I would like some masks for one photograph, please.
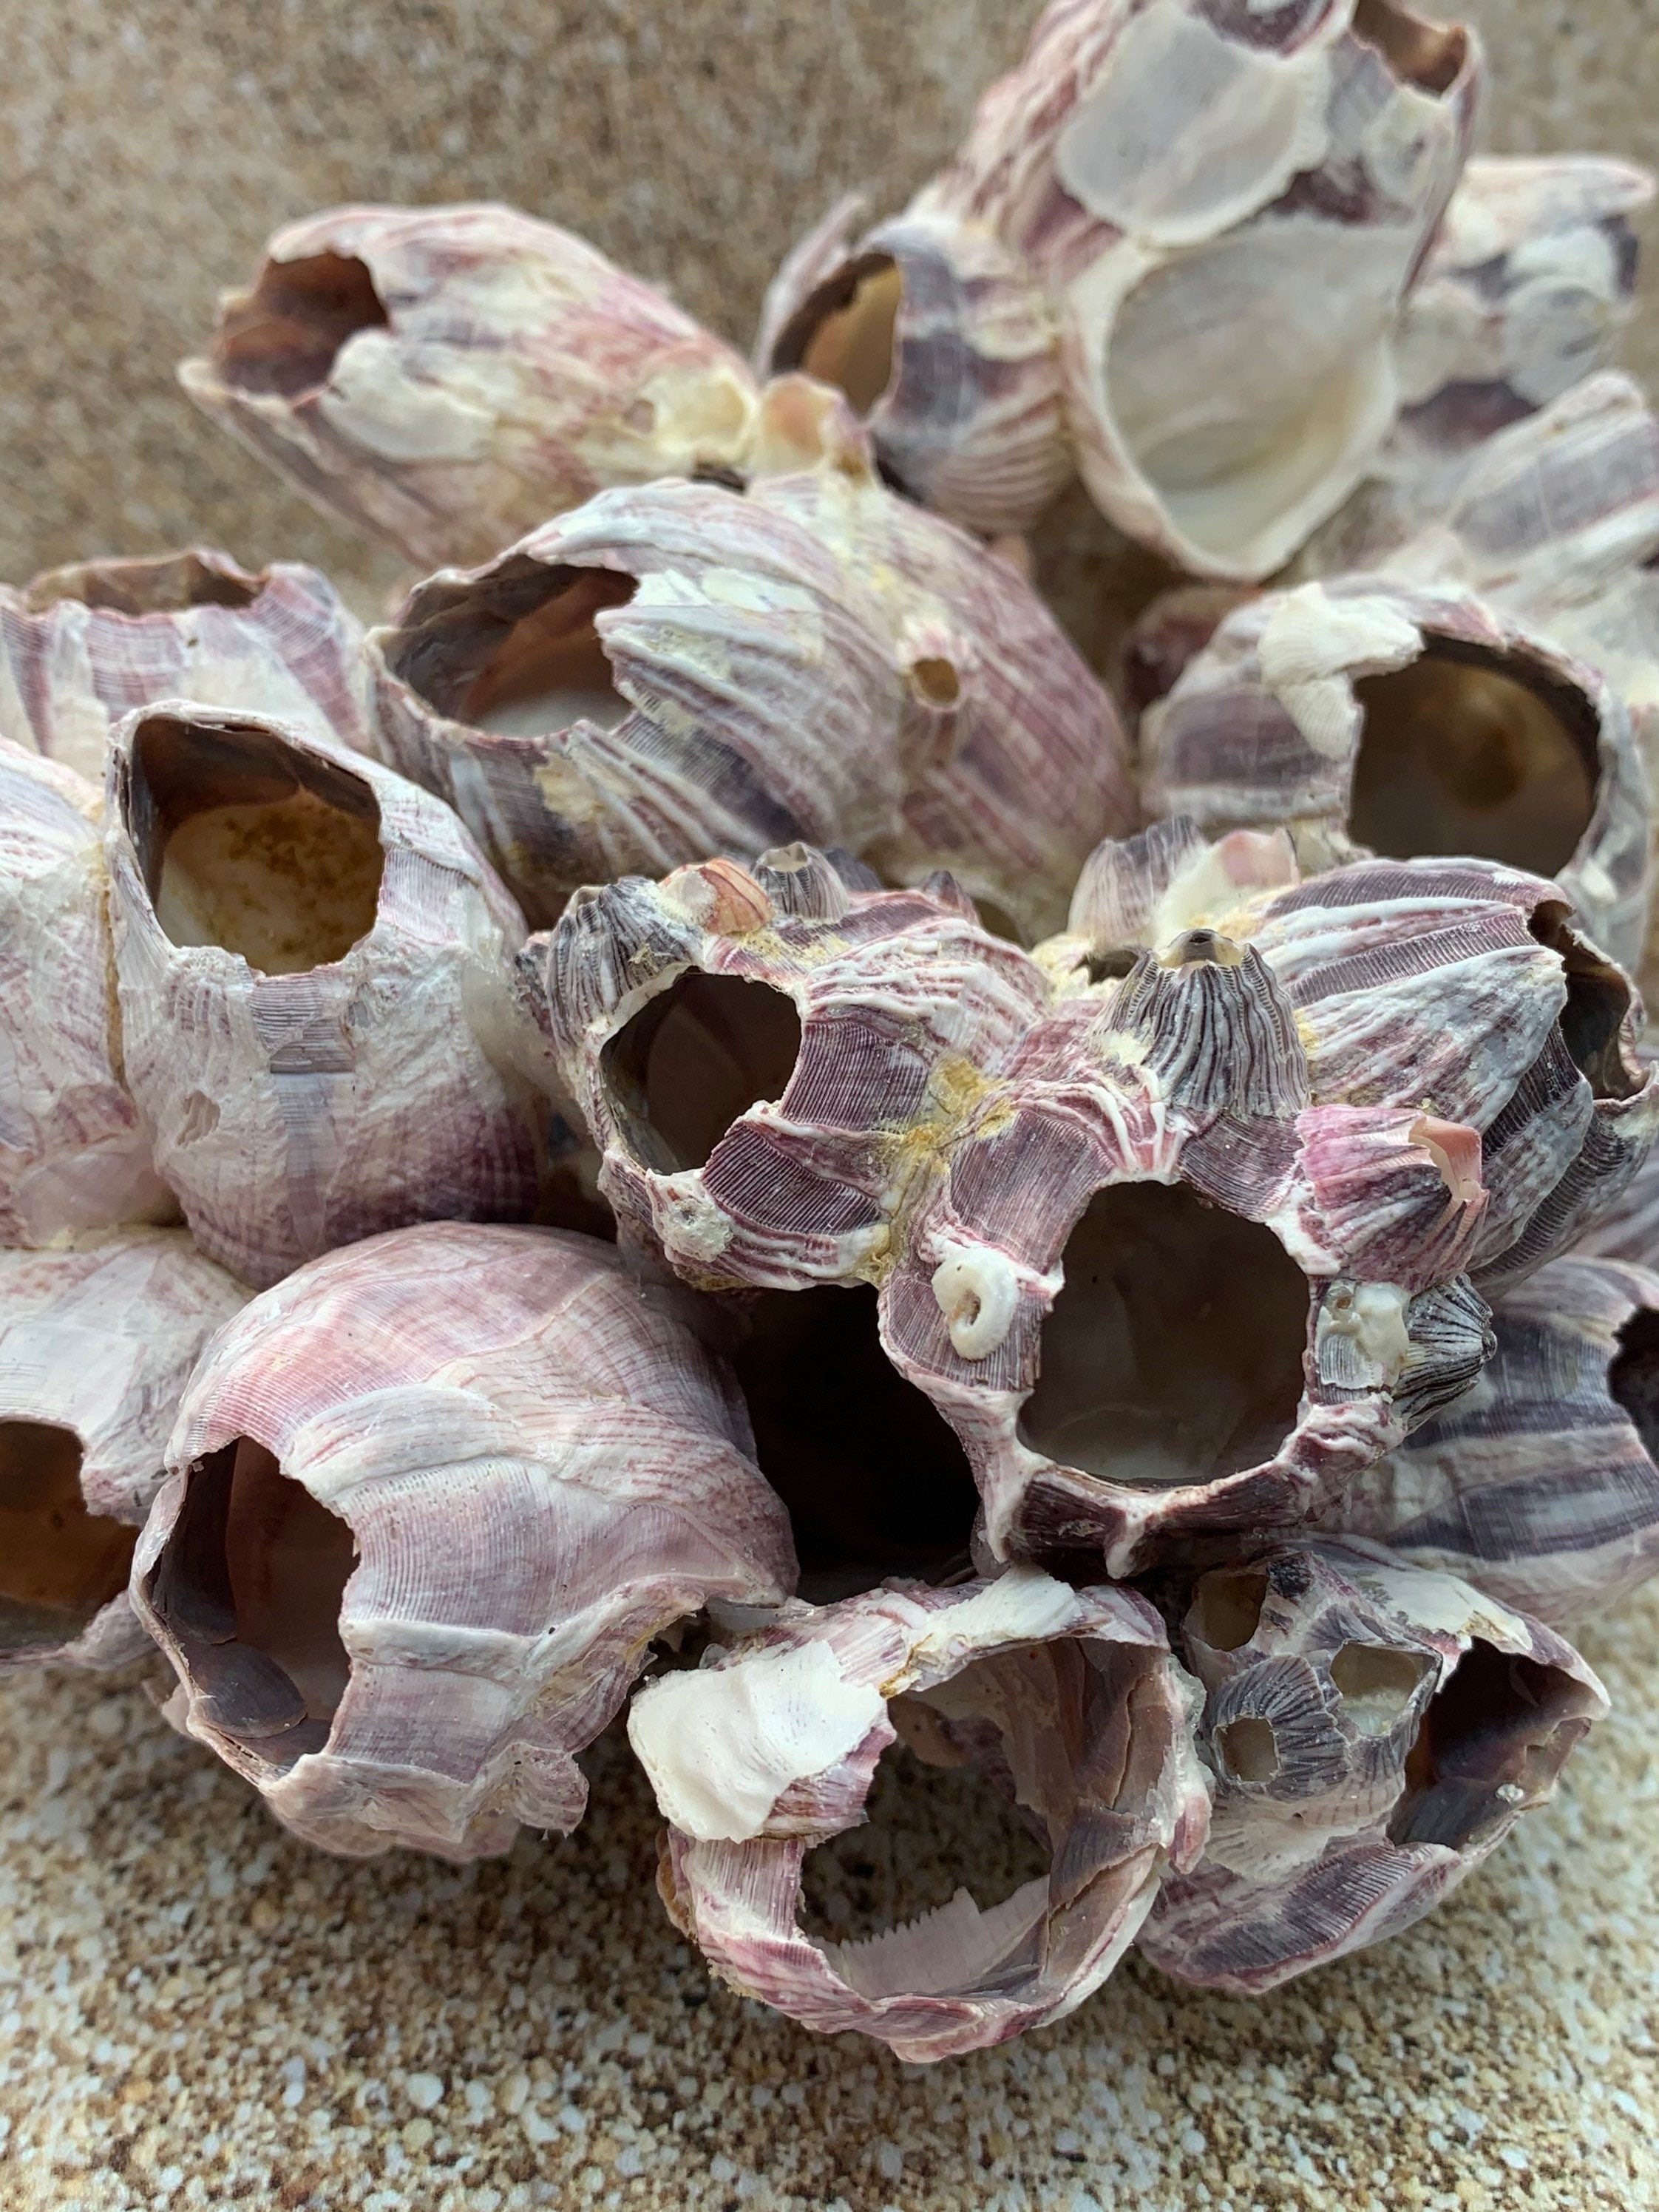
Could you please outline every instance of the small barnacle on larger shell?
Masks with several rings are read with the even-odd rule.
[[[420,1218],[526,1218],[537,1203],[542,1105],[515,1057],[531,1036],[513,1005],[510,962],[524,931],[520,912],[447,806],[380,765],[296,725],[173,700],[125,718],[112,735],[106,839],[125,1076],[155,1146],[156,1158],[204,1250],[258,1286],[335,1245]]]
[[[1492,1317],[1498,1350],[1476,1382],[1381,1463],[1364,1472],[1320,1521],[1333,1534],[1372,1538],[1413,1563],[1455,1574],[1496,1598],[1560,1630],[1600,1613],[1659,1569],[1659,1278],[1643,1267],[1574,1255],[1552,1261],[1496,1303]]]
[[[498,204],[426,208],[358,206],[328,210],[276,233],[251,289],[224,295],[210,353],[180,366],[189,396],[326,512],[389,542],[422,566],[477,561],[605,487],[740,464],[750,431],[755,386],[741,359],[663,295],[569,233]]]
[[[36,1253],[0,1249],[0,1668],[52,1662],[92,1668],[120,1666],[147,1648],[127,1601],[127,1582],[138,1530],[163,1478],[165,1450],[177,1407],[204,1344],[246,1302],[247,1291],[198,1252],[183,1231],[140,1229]]]
[[[714,1597],[739,1607],[777,1604],[793,1586],[794,1564],[786,1513],[751,1464],[750,1426],[731,1375],[680,1316],[679,1296],[633,1284],[610,1248],[565,1232],[442,1223],[404,1231],[329,1255],[257,1298],[217,1340],[186,1394],[158,1499],[134,1560],[133,1602],[180,1678],[169,1715],[252,1782],[284,1824],[326,1849],[362,1855],[403,1844],[461,1861],[507,1850],[520,1822],[566,1832],[581,1818],[587,1790],[575,1758],[611,1720],[661,1632]]]
[[[251,574],[222,551],[197,548],[153,558],[94,560],[46,572],[20,592],[0,585],[0,732],[74,768],[102,785],[110,727],[126,713],[167,697],[187,697],[203,705],[270,713],[301,724],[315,722],[336,739],[357,749],[365,744],[365,688],[361,628],[319,571],[283,562]]]
[[[752,876],[727,860],[680,870],[657,885],[634,877],[577,895],[556,930],[526,945],[520,962],[530,1001],[544,1012],[563,1087],[577,1102],[605,1157],[599,1181],[624,1228],[701,1285],[778,1287],[875,1279],[890,1255],[895,1216],[1045,1000],[1043,980],[1027,954],[985,932],[950,878],[915,891],[850,890],[829,858],[799,845],[763,856]]]
[[[1472,854],[1559,880],[1596,941],[1627,966],[1640,960],[1646,933],[1650,884],[1649,793],[1626,704],[1593,670],[1465,592],[1438,592],[1360,575],[1264,594],[1232,611],[1139,725],[1146,804],[1153,816],[1187,813],[1211,836],[1239,829],[1285,828],[1309,874],[1375,852],[1395,859]]]
[[[1152,0],[1144,7],[1059,0],[1040,19],[1024,63],[985,96],[964,147],[918,204],[988,224],[1036,271],[1060,313],[1069,421],[1085,483],[1111,521],[1195,574],[1255,579],[1280,565],[1353,489],[1391,425],[1399,398],[1392,343],[1394,323],[1455,185],[1468,149],[1480,65],[1472,32],[1428,23],[1395,0],[1322,0],[1264,10],[1255,0]]]
[[[673,1917],[732,1985],[822,2032],[861,2030],[913,2062],[988,2046],[1071,2011],[1106,1978],[1145,1918],[1165,1869],[1191,1866],[1203,1844],[1208,1802],[1189,1737],[1192,1686],[1173,1663],[1157,1615],[1136,1593],[1102,1587],[1077,1590],[1028,1568],[949,1589],[899,1583],[823,1609],[787,1606],[773,1624],[645,1690],[635,1700],[629,1729],[669,1825],[659,1882]],[[812,1847],[862,1822],[880,1754],[899,1737],[931,1766],[977,1765],[1024,1814],[1052,1857],[1049,1871],[983,1910],[965,1887],[942,1909],[864,1940],[837,1942],[810,1936],[799,1923],[803,1866]]]
[[[78,1231],[136,1222],[177,1219],[176,1202],[153,1168],[149,1143],[125,1085],[111,990],[111,949],[99,823],[100,793],[73,771],[0,738],[0,1244],[46,1245]]]
[[[1177,1649],[1207,1690],[1198,1741],[1215,1780],[1214,1813],[1204,1862],[1167,1882],[1138,1940],[1152,1962],[1186,1982],[1253,1993],[1410,1926],[1496,1848],[1522,1813],[1546,1801],[1570,1752],[1608,1708],[1600,1682],[1559,1637],[1451,1577],[1400,1565],[1376,1548],[1299,1541],[1201,1577],[1177,1636]]]
[[[601,495],[471,572],[444,571],[416,588],[394,623],[369,636],[377,751],[394,767],[451,800],[520,900],[533,926],[551,925],[573,889],[634,870],[659,871],[725,851],[747,856],[799,836],[857,850],[901,826],[900,687],[878,614],[831,556],[797,521],[717,485],[672,483]]]

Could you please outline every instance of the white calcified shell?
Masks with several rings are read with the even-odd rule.
[[[1039,21],[1024,63],[985,96],[964,148],[918,204],[989,225],[1033,270],[1059,309],[1070,425],[1085,483],[1111,521],[1197,574],[1255,578],[1279,566],[1352,489],[1390,427],[1397,403],[1392,328],[1466,157],[1479,75],[1478,46],[1468,30],[1429,24],[1395,0],[1323,0],[1265,10],[1249,0],[1149,0],[1146,6],[1055,0]]]
[[[978,927],[969,902],[948,878],[913,891],[851,890],[826,856],[799,846],[763,856],[751,876],[726,860],[679,871],[658,886],[635,878],[577,895],[556,931],[532,941],[520,959],[529,997],[547,1024],[557,1069],[605,1155],[599,1182],[625,1230],[701,1286],[778,1286],[877,1279],[890,1259],[898,1210],[1045,1000],[1043,981],[1027,955]]]
[[[1495,1356],[1473,1386],[1378,1465],[1362,1474],[1321,1522],[1332,1534],[1372,1538],[1413,1563],[1455,1574],[1500,1601],[1562,1630],[1604,1610],[1659,1569],[1659,1277],[1643,1267],[1574,1255],[1543,1267],[1494,1305]]]
[[[178,1218],[173,1195],[155,1172],[149,1142],[124,1084],[112,990],[112,958],[99,826],[100,793],[72,771],[0,738],[0,1244],[45,1245],[80,1231]]]
[[[1375,1547],[1297,1542],[1200,1577],[1176,1642],[1208,1692],[1198,1739],[1215,1778],[1215,1808],[1207,1853],[1197,1870],[1170,1879],[1139,1937],[1140,1948],[1163,1970],[1199,1985],[1249,1994],[1408,1927],[1494,1850],[1522,1813],[1546,1801],[1571,1750],[1608,1708],[1594,1673],[1559,1637],[1450,1577],[1403,1565]]]
[[[182,364],[179,378],[190,397],[326,512],[394,545],[422,566],[477,562],[604,487],[739,464],[750,428],[755,387],[742,361],[667,299],[568,233],[498,204],[426,208],[345,206],[278,231],[251,290],[224,295],[210,354]]]
[[[1397,859],[1468,854],[1557,878],[1596,941],[1627,966],[1638,964],[1645,942],[1650,890],[1650,808],[1645,776],[1625,702],[1595,671],[1467,593],[1416,589],[1378,576],[1353,576],[1266,593],[1228,613],[1167,696],[1142,717],[1140,737],[1146,805],[1153,817],[1188,814],[1209,836],[1239,829],[1285,828],[1307,873],[1379,851]]]
[[[83,1239],[76,1246],[38,1253],[0,1249],[0,1669],[50,1662],[92,1668],[121,1666],[147,1649],[127,1600],[127,1576],[138,1528],[163,1479],[166,1442],[186,1383],[207,1340],[246,1303],[248,1292],[198,1253],[181,1231],[139,1230]]]
[[[364,745],[366,691],[360,627],[319,571],[284,562],[250,574],[222,551],[197,548],[154,558],[92,561],[45,573],[20,592],[0,586],[0,732],[102,783],[110,727],[126,713],[164,698],[185,696],[204,705],[253,710],[311,725],[355,749]]]
[[[169,1714],[257,1786],[283,1823],[326,1849],[365,1855],[401,1844],[463,1860],[507,1850],[520,1822],[566,1832],[580,1819],[587,1791],[575,1758],[611,1720],[663,1631],[716,1597],[739,1607],[776,1604],[793,1585],[794,1564],[786,1515],[751,1463],[749,1424],[731,1376],[680,1318],[675,1296],[632,1284],[607,1246],[564,1232],[441,1223],[402,1231],[327,1255],[256,1299],[215,1344],[188,1392],[169,1452],[169,1476],[134,1560],[133,1601],[180,1678]]]
[[[523,933],[520,912],[446,805],[379,764],[295,725],[173,701],[125,718],[112,735],[106,846],[126,1079],[198,1242],[242,1279],[260,1286],[337,1244],[422,1218],[526,1218],[536,1206],[542,1109],[514,1061],[526,1036],[512,1006],[510,959]]]
[[[988,2046],[1071,2011],[1105,1979],[1146,1916],[1165,1868],[1190,1866],[1203,1844],[1208,1802],[1189,1739],[1192,1686],[1171,1661],[1158,1617],[1135,1593],[1099,1587],[1079,1591],[1030,1568],[948,1590],[899,1583],[821,1610],[796,1604],[694,1672],[666,1677],[635,1698],[629,1729],[669,1823],[659,1883],[672,1914],[726,1979],[818,2031],[861,2030],[916,2062]],[[1052,1870],[983,1911],[965,1887],[943,1909],[861,1942],[810,1938],[798,1924],[802,1865],[811,1847],[861,1822],[879,1754],[900,1735],[933,1765],[981,1765],[1051,1847]]]

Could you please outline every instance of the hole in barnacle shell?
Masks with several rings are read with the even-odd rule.
[[[942,656],[924,656],[909,663],[906,673],[912,691],[926,705],[944,712],[959,704],[962,690],[960,676],[953,663]]]
[[[1587,1079],[1595,1098],[1626,1098],[1641,1087],[1642,1076],[1627,1069],[1620,1047],[1621,1029],[1631,1006],[1631,987],[1620,970],[1578,936],[1569,926],[1567,908],[1549,902],[1537,908],[1528,927],[1534,938],[1558,953],[1565,967],[1567,999],[1559,1019],[1563,1042],[1573,1063]]]
[[[1407,1759],[1405,1789],[1389,1824],[1389,1838],[1396,1844],[1438,1844],[1457,1850],[1478,1841],[1494,1822],[1542,1798],[1585,1726],[1594,1702],[1568,1673],[1522,1656],[1507,1654],[1477,1638],[1431,1701]]]
[[[267,261],[252,290],[227,307],[212,347],[214,366],[227,384],[242,392],[295,398],[326,382],[341,347],[362,331],[389,326],[390,319],[368,266],[357,258],[326,252],[293,261]]]
[[[1593,705],[1580,690],[1526,668],[1518,658],[1449,639],[1431,639],[1420,657],[1402,668],[1361,678],[1353,687],[1364,716],[1348,814],[1352,836],[1380,854],[1397,859],[1468,854],[1548,877],[1568,865],[1593,819],[1599,773],[1597,730]]]
[[[1306,1280],[1270,1230],[1206,1204],[1188,1188],[1143,1182],[1097,1190],[1071,1233],[1062,1255],[1063,1286],[1041,1329],[1038,1380],[1018,1419],[1022,1441],[1052,1461],[1113,1482],[1149,1490],[1210,1482],[1272,1459],[1295,1425],[1303,1388],[1310,1301]]]
[[[1361,1734],[1376,1736],[1386,1735],[1410,1707],[1431,1663],[1425,1655],[1351,1641],[1340,1647],[1330,1664],[1331,1680],[1342,1698],[1346,1717]]]
[[[266,579],[206,562],[193,550],[163,557],[87,562],[58,568],[34,579],[25,593],[25,604],[33,612],[62,600],[73,600],[95,609],[135,617],[160,612],[177,612],[207,605],[242,610],[256,602]]]
[[[703,1167],[732,1123],[751,1106],[781,1098],[792,1076],[801,1042],[800,1018],[791,999],[768,985],[729,975],[690,971],[653,998],[602,1048],[600,1073],[625,1142],[644,1166],[665,1173]]]
[[[867,1286],[823,1286],[801,1291],[763,1291],[747,1309],[747,1334],[732,1358],[754,1423],[757,1463],[789,1510],[807,1597],[823,1602],[872,1587],[889,1573],[933,1576],[965,1561],[977,1498],[967,1459],[958,1439],[930,1401],[893,1368],[880,1344],[876,1291]]]
[[[1086,955],[1084,963],[1089,982],[1095,985],[1127,977],[1133,970],[1139,957],[1138,948],[1117,948],[1104,953]]]
[[[1214,1740],[1219,1759],[1228,1776],[1246,1784],[1266,1784],[1278,1774],[1281,1764],[1273,1726],[1265,1717],[1250,1716],[1231,1721],[1217,1729]]]
[[[1633,1314],[1617,1333],[1619,1348],[1607,1370],[1607,1391],[1631,1419],[1650,1457],[1659,1460],[1659,1313],[1643,1309]]]
[[[633,711],[633,704],[618,690],[593,618],[599,611],[628,605],[638,589],[637,580],[605,569],[543,571],[551,582],[562,575],[570,580],[552,589],[544,603],[515,619],[475,672],[457,712],[476,728],[499,734],[531,735],[557,732],[580,720],[612,729]]]
[[[1468,55],[1468,33],[1462,27],[1427,21],[1390,0],[1358,0],[1353,19],[1353,32],[1359,40],[1380,51],[1398,79],[1437,96],[1450,89],[1463,69]]]
[[[1267,1573],[1261,1568],[1217,1569],[1203,1577],[1196,1588],[1193,1626],[1194,1634],[1212,1650],[1226,1653],[1244,1648],[1256,1633],[1268,1589]]]
[[[798,369],[842,391],[856,413],[866,415],[892,382],[897,320],[903,289],[902,276],[890,256],[872,254],[856,257],[812,292],[786,325],[775,348],[772,366],[775,373]]]
[[[295,974],[342,959],[375,925],[383,864],[378,805],[368,786],[348,770],[288,745],[276,732],[253,721],[197,724],[156,714],[140,724],[133,746],[129,825],[159,925],[175,945],[219,945],[266,975]]]
[[[988,934],[1022,947],[1028,943],[1027,934],[1007,908],[993,899],[975,896],[975,905],[980,925]]]
[[[69,1643],[126,1586],[137,1529],[88,1510],[81,1491],[82,1444],[72,1430],[27,1419],[0,1419],[0,1650],[21,1649],[44,1641]]]

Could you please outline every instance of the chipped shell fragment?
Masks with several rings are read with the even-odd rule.
[[[195,549],[76,563],[0,592],[0,1670],[112,1668],[153,1646],[173,1673],[167,1718],[319,1848],[478,1859],[584,1817],[583,1753],[623,1715],[662,1812],[661,1899],[721,1979],[802,2024],[938,2061],[1064,2017],[1129,1950],[1200,1987],[1252,1994],[1409,1926],[1543,1804],[1607,1700],[1565,1635],[1659,1570],[1659,1050],[1632,975],[1657,975],[1652,781],[1659,763],[1659,422],[1607,353],[1632,299],[1644,173],[1594,155],[1465,162],[1483,64],[1474,34],[1389,0],[1053,0],[949,163],[896,216],[843,199],[779,269],[750,367],[665,296],[556,227],[500,206],[338,208],[282,230],[181,379],[193,400],[325,510],[428,569],[368,632],[313,571]],[[815,1883],[902,1771],[922,1819],[969,1776],[1036,1869],[857,1927],[820,1912]],[[1179,577],[1131,628],[1114,694],[1044,603],[1019,536],[1071,480]]]

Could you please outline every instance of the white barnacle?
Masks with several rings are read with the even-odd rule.
[[[942,1312],[945,1313],[952,1347],[963,1359],[981,1359],[994,1351],[1005,1341],[1015,1312],[1018,1296],[1018,1275],[1006,1256],[988,1248],[952,1247],[933,1273],[931,1287]]]

